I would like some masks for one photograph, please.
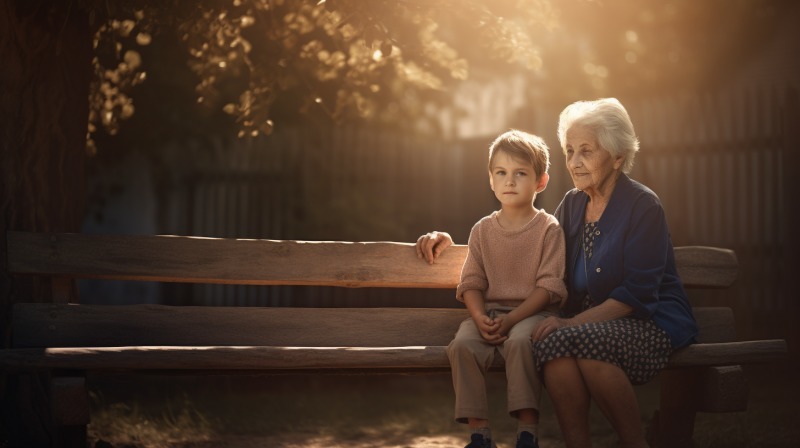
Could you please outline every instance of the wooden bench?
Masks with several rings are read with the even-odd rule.
[[[223,239],[170,236],[125,236],[7,232],[7,266],[14,275],[50,276],[56,303],[16,303],[12,316],[12,347],[0,351],[0,369],[20,375],[45,372],[50,381],[49,408],[60,446],[85,437],[90,410],[85,381],[86,372],[128,371],[133,372],[405,372],[450,371],[445,348],[467,312],[454,301],[454,308],[362,308],[218,307],[143,305],[79,305],[70,301],[72,279],[80,278],[249,285],[306,285],[347,287],[456,288],[467,247],[459,244],[446,251],[434,266],[417,259],[413,244],[386,242],[325,242]],[[743,411],[747,403],[747,390],[741,364],[777,361],[788,355],[784,340],[737,341],[731,308],[693,308],[700,327],[699,342],[674,353],[667,369],[661,375],[661,404],[653,425],[663,445],[682,446],[690,442],[696,411]],[[734,283],[738,262],[733,251],[708,247],[680,247],[675,249],[679,271],[687,288],[723,288]],[[501,360],[493,367],[502,368]]]

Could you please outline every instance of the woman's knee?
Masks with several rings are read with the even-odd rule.
[[[572,374],[578,370],[576,359],[571,357],[559,357],[545,362],[542,367],[543,376],[548,386],[550,383],[557,382],[566,381],[572,377]]]

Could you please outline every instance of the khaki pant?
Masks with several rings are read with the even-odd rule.
[[[486,373],[498,352],[504,358],[507,383],[507,401],[509,414],[515,417],[518,410],[531,408],[538,411],[542,387],[534,365],[531,342],[531,334],[537,324],[554,313],[548,311],[544,311],[518,322],[510,331],[507,340],[500,345],[491,345],[485,341],[471,318],[462,322],[453,340],[447,347],[456,399],[455,408],[455,418],[457,422],[466,423],[468,418],[489,419],[489,410],[486,389]]]

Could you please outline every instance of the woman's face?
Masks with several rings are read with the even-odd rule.
[[[606,187],[612,186],[624,158],[620,157],[615,159],[608,151],[599,146],[594,132],[586,126],[573,126],[566,132],[566,163],[574,184],[576,188],[589,194],[600,193],[606,193]]]

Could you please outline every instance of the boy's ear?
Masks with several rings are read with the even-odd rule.
[[[490,185],[491,190],[494,191],[495,191],[494,188],[493,179],[491,171],[489,171],[488,174]]]
[[[547,173],[543,173],[540,177],[537,187],[537,193],[544,191],[549,181],[549,174]]]

